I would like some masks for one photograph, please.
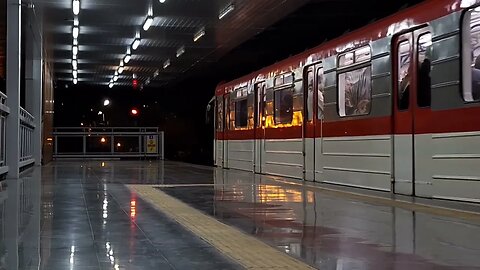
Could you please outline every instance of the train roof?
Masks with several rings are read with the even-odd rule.
[[[319,59],[331,56],[353,48],[368,44],[369,42],[380,39],[387,36],[393,35],[404,30],[423,24],[427,23],[433,20],[460,10],[462,5],[465,0],[428,0],[411,7],[410,7],[339,37],[323,43],[315,47],[293,56],[285,59],[244,76],[226,83],[219,84],[216,90],[216,95],[222,95],[226,93],[226,89],[251,80],[263,75],[266,76],[267,74],[286,70],[293,67],[298,67],[310,57],[314,56]]]

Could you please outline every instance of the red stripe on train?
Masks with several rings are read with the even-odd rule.
[[[480,131],[480,107],[471,107],[453,110],[435,111],[423,111],[416,116],[415,121],[415,134],[455,133],[456,132],[473,132]],[[393,134],[393,116],[343,120],[332,122],[324,122],[321,128],[318,122],[314,134],[312,124],[307,127],[306,133],[308,138],[319,137],[336,137],[386,135]],[[253,140],[254,138],[261,139],[291,139],[302,138],[302,127],[291,127],[289,128],[272,128],[243,131],[237,131],[217,132],[217,139],[222,140]],[[397,124],[395,134],[411,134],[413,123],[410,121],[402,121]]]

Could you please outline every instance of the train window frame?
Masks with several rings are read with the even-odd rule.
[[[273,82],[274,82],[273,86],[274,90],[277,90],[277,88],[287,87],[290,86],[294,86],[295,82],[296,81],[294,72],[285,72],[276,76],[275,75]],[[285,82],[285,77],[291,77],[291,81],[286,83]],[[281,78],[281,83],[278,83],[277,85],[277,80],[280,80]]]
[[[463,101],[467,104],[476,103],[480,103],[480,90],[478,98],[474,99],[473,78],[472,74],[474,67],[472,66],[474,62],[472,55],[473,52],[471,44],[472,40],[471,35],[473,28],[478,27],[480,28],[480,19],[477,25],[475,25],[472,29],[471,24],[471,13],[475,11],[480,13],[480,4],[477,4],[465,9],[461,14],[460,23],[460,30],[461,28],[460,37],[460,41],[461,59],[460,63],[461,81],[460,95],[461,95]],[[480,57],[480,53],[477,57]],[[468,61],[469,58],[472,61]]]
[[[336,86],[337,90],[337,115],[341,118],[346,118],[367,116],[371,114],[372,110],[373,99],[372,78],[372,63],[371,65],[372,56],[371,45],[365,45],[348,51],[338,55],[337,58]],[[342,111],[341,106],[345,106],[345,96],[343,99],[343,104],[341,104],[341,92],[340,77],[345,74],[366,68],[370,69],[370,76],[369,80],[370,84],[369,99],[369,104],[367,113],[355,114],[347,114],[345,107]],[[366,48],[370,49],[369,57],[356,62],[357,58],[354,53],[367,49]],[[342,57],[350,53],[353,53],[353,61],[350,65],[346,65],[341,62]],[[345,92],[345,89],[342,91]]]
[[[235,114],[235,128],[238,129],[248,128],[249,117],[248,116],[248,98],[246,97],[237,99],[234,100]],[[239,103],[245,103],[245,109],[244,111],[240,110],[239,112],[238,108]],[[241,120],[240,119],[244,119],[245,121],[244,123],[239,121]],[[242,116],[243,114],[243,117],[241,118],[238,116]],[[241,113],[242,115],[239,114]]]
[[[420,45],[421,45],[420,41],[422,37],[430,35],[430,43],[427,47],[425,54],[425,58],[428,59],[427,55],[428,56],[432,57],[430,56],[428,50],[433,50],[433,44],[432,39],[433,35],[432,32],[428,31],[423,33],[422,33],[417,37],[416,44],[416,62],[415,64],[417,68],[416,88],[416,92],[417,106],[420,108],[430,108],[432,103],[432,92],[431,71],[432,71],[431,64],[431,59],[430,61],[429,80],[430,78],[429,89],[430,94],[428,100],[428,105],[424,105],[419,103],[420,101],[420,92],[421,88],[420,81],[420,72],[421,67],[420,67],[424,62],[420,63],[419,61],[421,52],[420,49]]]
[[[397,91],[398,92],[394,93],[397,97],[397,107],[398,111],[408,111],[410,108],[410,98],[407,99],[408,103],[407,101],[406,107],[402,106],[401,92],[402,84],[403,79],[405,79],[407,75],[400,80],[400,67],[399,67],[401,60],[401,55],[400,51],[401,51],[402,44],[408,44],[409,52],[410,56],[409,61],[409,65],[407,70],[407,74],[412,72],[411,71],[412,67],[413,49],[414,49],[410,39],[404,39],[398,41],[397,48],[396,47],[398,59],[397,60],[397,78],[395,78],[396,87]],[[411,81],[407,82],[410,84]],[[409,91],[410,94],[410,88],[408,91]]]

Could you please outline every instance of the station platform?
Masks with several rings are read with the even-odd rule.
[[[397,196],[387,193],[305,182],[298,180],[168,161],[59,161],[25,172],[20,180],[4,180],[0,189],[0,269],[86,269],[331,269],[480,269],[480,205]]]

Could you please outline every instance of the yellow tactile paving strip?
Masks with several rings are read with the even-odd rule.
[[[151,185],[127,185],[129,189],[136,193],[143,199],[150,203],[166,215],[175,220],[184,227],[213,246],[223,254],[247,269],[316,269],[264,243],[257,239],[219,221],[191,207],[177,199],[170,196]]]

